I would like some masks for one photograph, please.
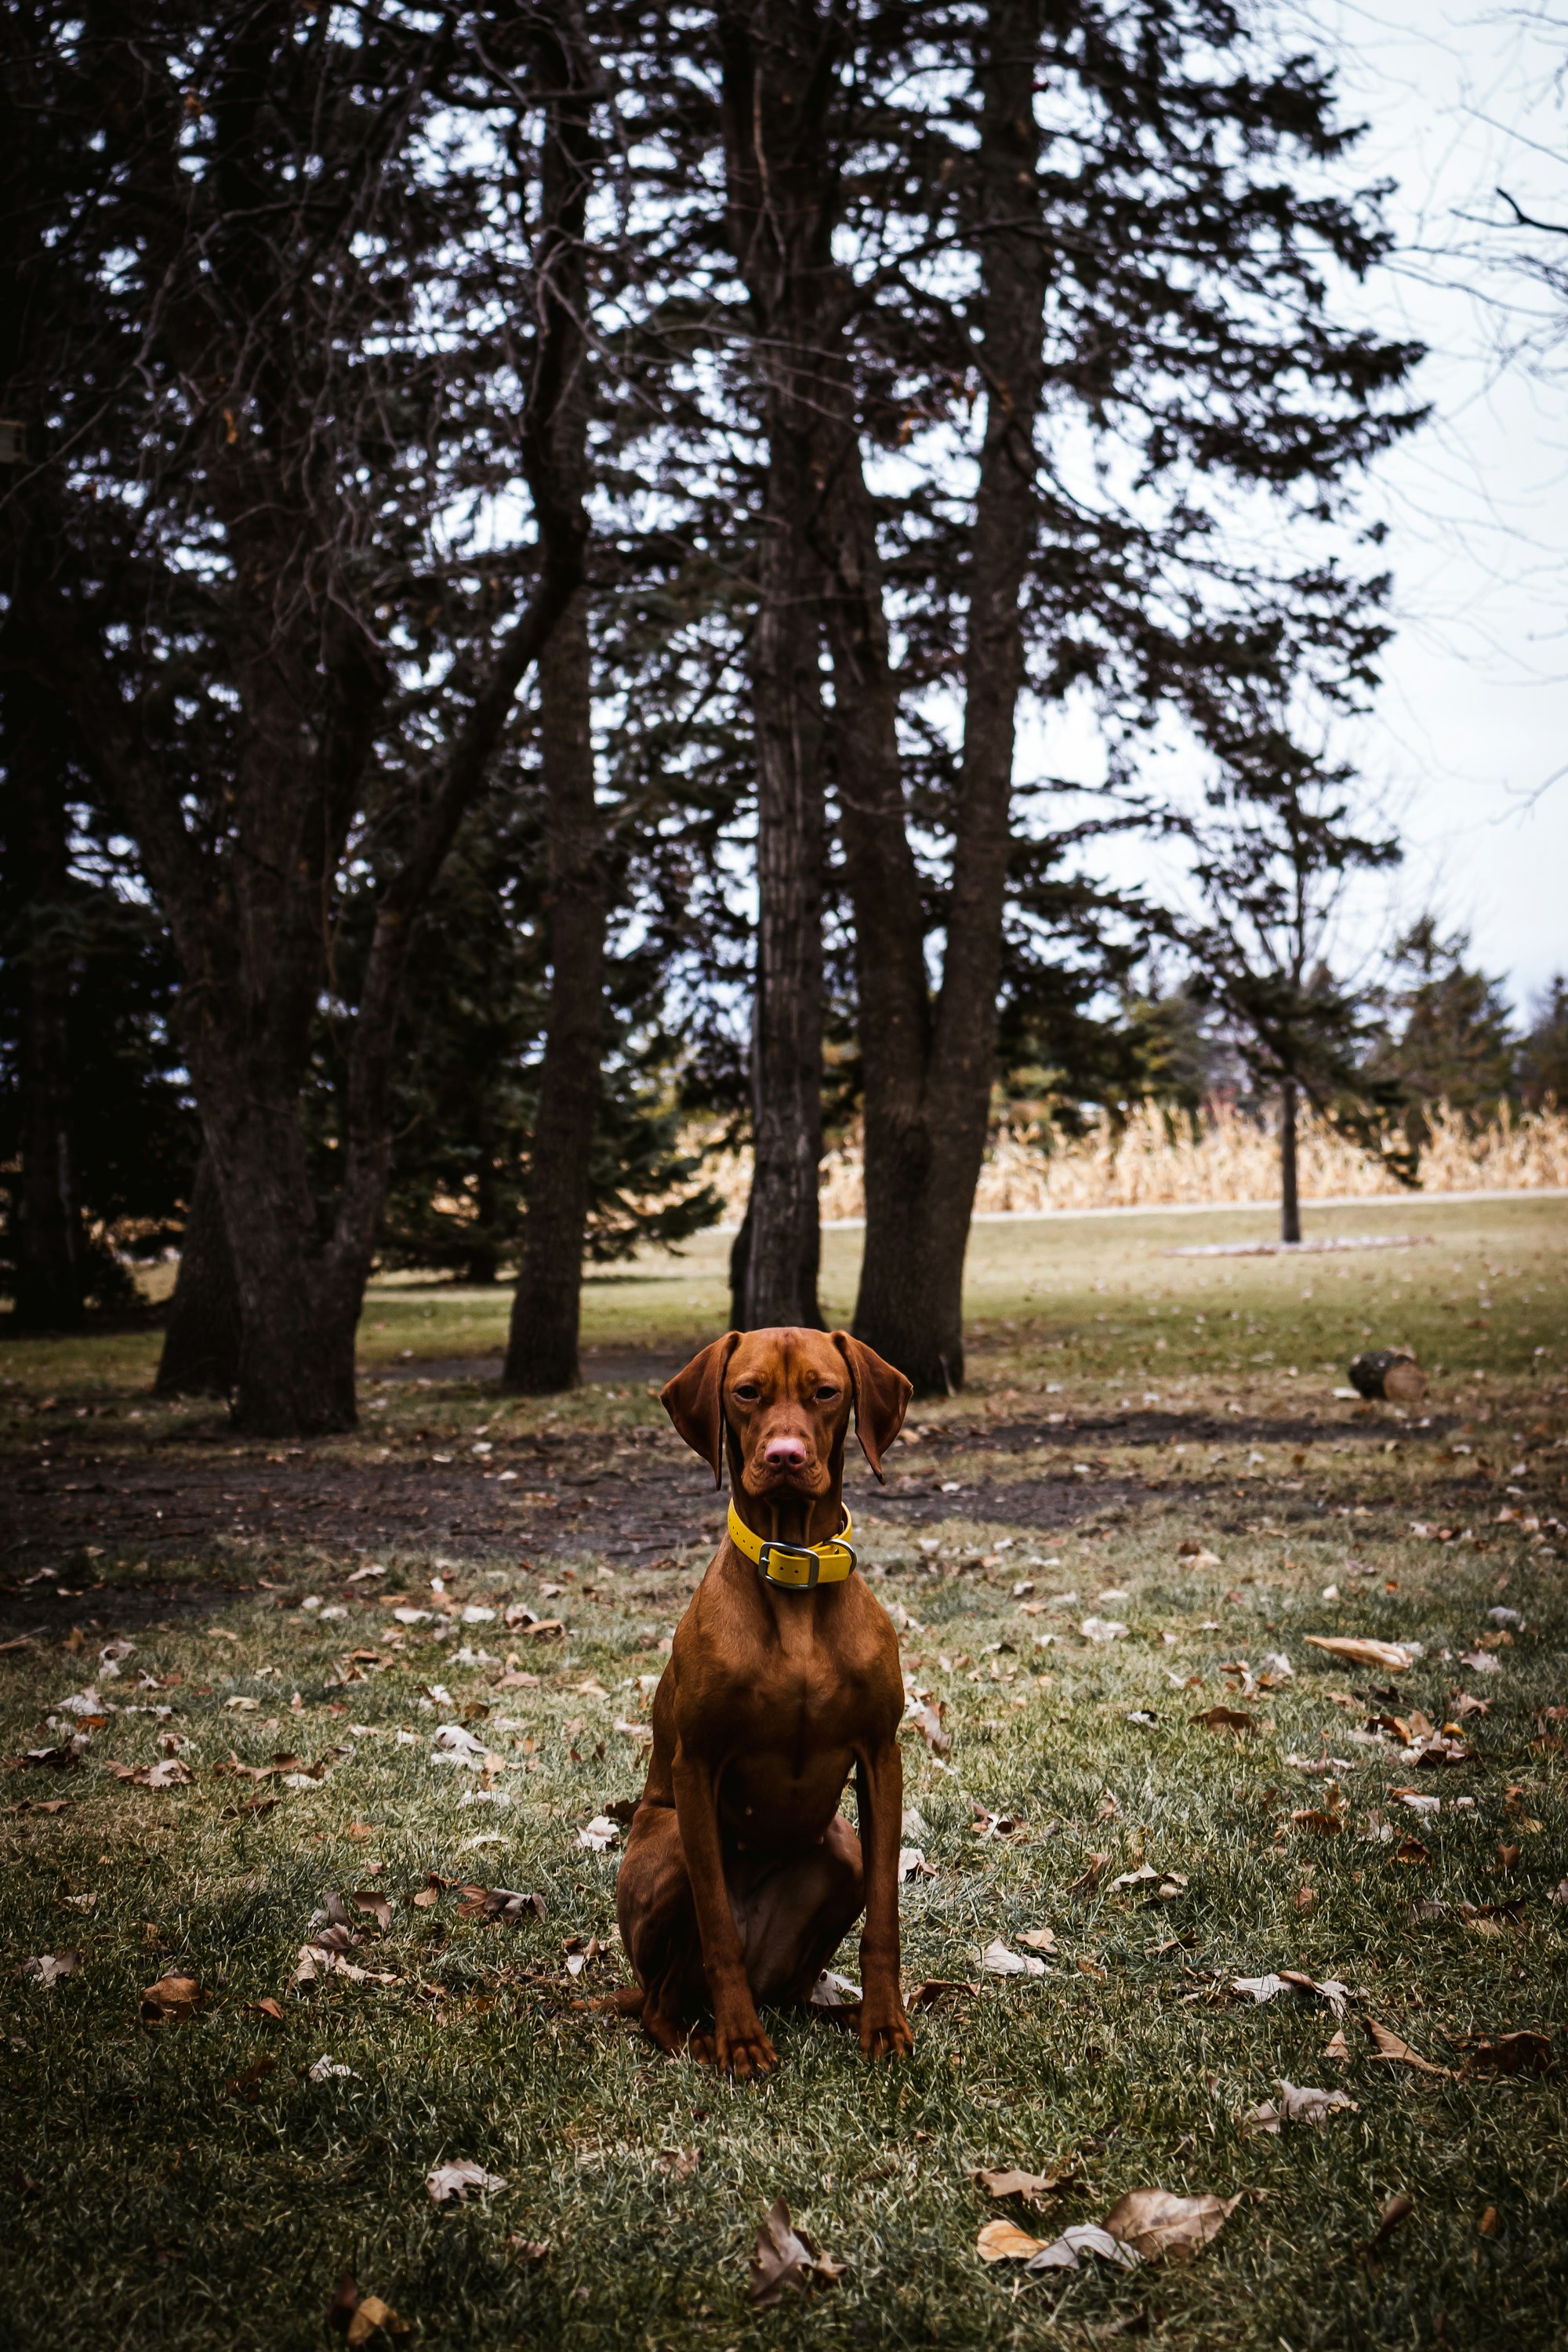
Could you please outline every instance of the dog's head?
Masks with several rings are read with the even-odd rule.
[[[728,1445],[734,1486],[757,1501],[818,1500],[837,1489],[851,1412],[865,1456],[879,1480],[883,1452],[898,1433],[913,1391],[909,1380],[851,1334],[784,1328],[744,1333],[731,1331],[702,1350],[662,1389],[661,1401],[681,1437],[710,1465],[719,1485]]]

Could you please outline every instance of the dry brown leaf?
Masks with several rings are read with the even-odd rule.
[[[1374,2046],[1375,2057],[1393,2063],[1405,2063],[1427,2074],[1445,2079],[1453,2079],[1453,2071],[1435,2064],[1423,2058],[1397,2035],[1371,2018],[1363,2016],[1362,2021]]]
[[[1385,2203],[1371,2242],[1373,2247],[1383,2244],[1393,2232],[1414,2211],[1414,2200],[1405,2192],[1395,2192]]]
[[[1110,2235],[1148,2260],[1190,2257],[1212,2242],[1241,2200],[1240,2191],[1226,2200],[1211,2194],[1187,2199],[1157,2189],[1131,2191],[1105,2216],[1103,2226]]]
[[[359,2289],[352,2269],[346,2266],[342,2273],[325,2315],[326,2325],[331,2331],[345,2335],[359,2300]]]
[[[255,2011],[268,2021],[274,2024],[284,2023],[284,2013],[280,2004],[274,1997],[265,1997],[252,2005]]]
[[[908,2011],[934,2005],[958,1993],[976,1994],[982,1990],[978,1981],[964,1979],[925,1979],[917,1984],[906,1997],[905,2006]]]
[[[1403,1645],[1361,1637],[1321,1637],[1304,1636],[1307,1643],[1334,1656],[1362,1664],[1380,1667],[1390,1672],[1404,1672],[1414,1663],[1411,1654]]]
[[[278,2069],[279,2061],[268,2054],[256,2059],[237,2075],[228,2080],[226,2088],[230,2095],[238,2096],[251,2103],[255,2102],[262,2082]]]
[[[105,1769],[121,1782],[157,1789],[191,1786],[193,1776],[188,1766],[178,1757],[168,1757],[156,1763],[133,1768],[109,1761]]]
[[[1258,1727],[1256,1719],[1243,1711],[1221,1705],[1215,1705],[1205,1711],[1190,1718],[1191,1724],[1216,1730],[1253,1732]]]
[[[700,2166],[702,2159],[701,2151],[697,2148],[668,2147],[660,2150],[655,2159],[655,2168],[677,2181],[688,2179]]]
[[[1065,1890],[1069,1894],[1092,1892],[1110,1857],[1108,1853],[1089,1852],[1084,1871]]]
[[[383,1932],[389,1930],[392,1924],[392,1909],[389,1898],[374,1889],[361,1888],[352,1890],[347,1899],[362,1914],[373,1916]]]
[[[378,2330],[387,2336],[403,2336],[410,2333],[410,2324],[379,2296],[367,2294],[360,2299],[347,2324],[346,2341],[351,2347],[365,2345]]]
[[[1342,2063],[1349,2063],[1352,2053],[1344,2031],[1341,2027],[1333,2035],[1324,2050],[1323,2055],[1331,2061]]]
[[[1484,2209],[1477,2225],[1478,2234],[1489,2237],[1496,2237],[1500,2231],[1500,2218],[1495,2206],[1489,2205]]]
[[[17,1975],[33,1979],[47,1987],[51,1986],[62,1978],[77,1972],[81,1966],[82,1955],[78,1950],[68,1950],[55,1954],[44,1954],[26,1958],[18,1965]]]
[[[919,1732],[934,1756],[944,1757],[950,1752],[951,1741],[942,1726],[942,1703],[920,1702],[911,1706],[905,1716],[906,1726]]]
[[[1028,2260],[1044,2250],[1047,2242],[1034,2236],[1006,2220],[996,2220],[985,2224],[979,2232],[976,2248],[983,2261],[991,2263],[1005,2261]]]
[[[784,2287],[804,2294],[816,2285],[833,2286],[847,2266],[823,2252],[809,2234],[794,2227],[786,2202],[778,2198],[760,2228],[749,2266],[748,2301],[755,2309],[778,2304]]]
[[[1054,1931],[1047,1927],[1019,1931],[1015,1941],[1037,1952],[1054,1954],[1057,1948]]]
[[[1551,2038],[1543,2032],[1526,2029],[1489,2036],[1468,2032],[1455,2037],[1456,2045],[1466,2052],[1469,2065],[1490,2072],[1511,2074],[1526,2070],[1543,2074],[1552,2067],[1554,2055]]]
[[[143,1990],[141,2001],[141,2015],[143,2021],[152,2023],[185,2021],[194,2016],[201,2000],[201,1990],[197,1979],[181,1975],[167,1975]]]
[[[1416,1865],[1427,1864],[1431,1859],[1429,1850],[1417,1839],[1413,1836],[1405,1836],[1394,1850],[1393,1858],[1396,1863]]]
[[[1016,2196],[1033,2203],[1072,2180],[1076,2177],[1070,2172],[1039,2176],[1016,2168],[999,2170],[978,2168],[971,2175],[991,2198],[1001,2199]]]

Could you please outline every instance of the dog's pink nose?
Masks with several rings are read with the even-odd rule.
[[[806,1450],[803,1441],[796,1437],[780,1435],[769,1440],[764,1449],[763,1460],[766,1464],[778,1466],[797,1467],[804,1465],[806,1458]]]

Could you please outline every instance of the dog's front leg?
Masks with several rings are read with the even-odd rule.
[[[865,1922],[860,1943],[862,1994],[859,2036],[862,2053],[869,2057],[907,2054],[912,2050],[913,2033],[901,1998],[899,1913],[899,1856],[902,1820],[901,1758],[895,1738],[861,1755],[857,1763],[859,1830],[865,1887]]]
[[[678,1748],[671,1770],[676,1810],[695,1907],[704,1969],[715,2017],[715,2057],[718,2067],[740,2080],[775,2070],[779,2061],[758,2018],[724,1877],[714,1775],[706,1762]]]

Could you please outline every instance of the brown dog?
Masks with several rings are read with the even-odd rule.
[[[904,1697],[896,1633],[841,1544],[843,1455],[852,1409],[862,1447],[876,1476],[913,1392],[906,1378],[847,1334],[784,1328],[724,1335],[665,1387],[661,1399],[681,1437],[721,1475],[727,1456],[732,1496],[731,1526],[679,1626],[653,1701],[653,1758],[619,1872],[617,1907],[623,1941],[641,1989],[624,2000],[665,2050],[690,2052],[742,2079],[778,2063],[756,2004],[803,1999],[862,1907],[860,2047],[868,2056],[907,2053],[913,2045],[900,1984],[898,1860],[903,1812],[899,1740]],[[837,1809],[852,1769],[857,1776],[859,1837]],[[713,2032],[691,2031],[694,2015],[710,2004]]]

